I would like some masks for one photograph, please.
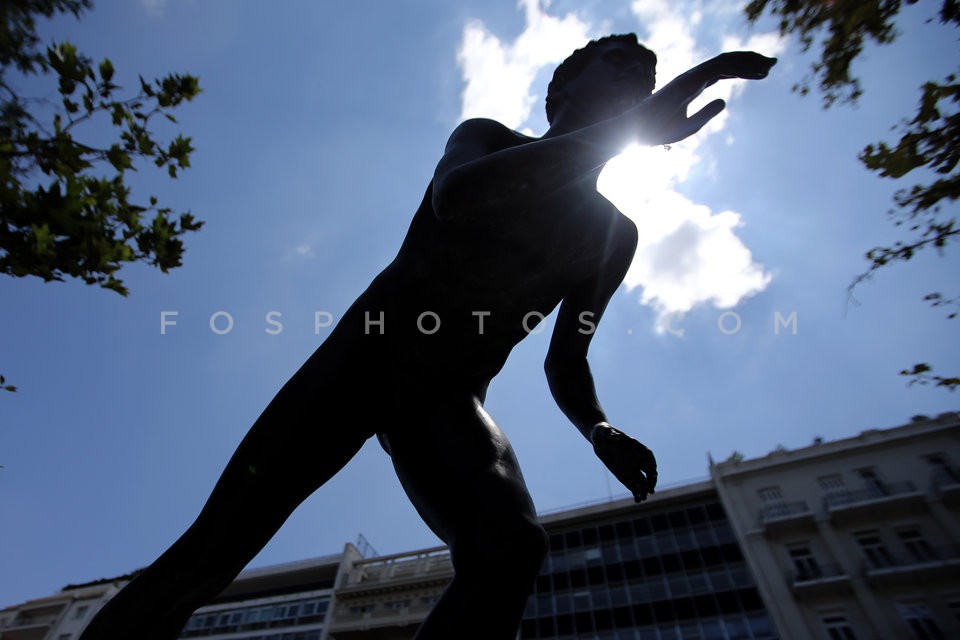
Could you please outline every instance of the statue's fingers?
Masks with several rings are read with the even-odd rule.
[[[654,493],[658,478],[657,465],[655,457],[652,451],[641,444],[643,450],[639,456],[642,462],[638,463],[638,473],[642,473],[645,478],[645,487],[648,493]]]
[[[636,502],[642,502],[646,499],[650,491],[650,486],[649,478],[643,470],[643,465],[637,464],[633,470],[633,480],[630,488],[634,496]]]
[[[686,123],[689,130],[688,135],[692,135],[697,132],[713,118],[724,110],[725,106],[725,101],[721,99],[717,99],[708,104],[692,116],[686,119]]]
[[[631,489],[636,503],[646,500],[648,493],[646,483],[642,480],[638,480]]]
[[[674,128],[669,136],[668,144],[682,140],[696,133],[706,125],[706,123],[725,109],[725,101],[721,99],[717,99],[708,104],[692,116],[684,119]]]
[[[751,66],[751,68],[739,77],[746,79],[762,79],[767,77],[771,68],[777,63],[777,59],[760,55],[755,53],[756,58]]]

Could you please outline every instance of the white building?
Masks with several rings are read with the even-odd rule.
[[[0,611],[0,640],[71,640],[77,638],[95,613],[124,585],[130,580],[128,576],[77,586],[69,586],[54,595],[29,601],[20,605],[6,608]]]
[[[960,427],[960,415],[950,412],[933,419],[919,418],[907,425],[886,430],[870,429],[855,437],[829,442],[818,442],[798,450],[777,450],[762,458],[711,463],[711,475],[782,639],[824,638],[834,640],[915,638],[923,640],[960,637]]]
[[[182,631],[180,638],[204,638],[208,640],[242,639],[247,640],[327,640],[329,628],[329,614],[332,608],[333,591],[338,575],[344,573],[353,562],[364,558],[353,544],[347,544],[343,553],[244,571],[226,590],[211,603],[197,610]]]
[[[761,458],[710,462],[710,479],[663,489],[640,505],[627,498],[540,516],[550,538],[550,550],[525,611],[519,638],[561,640],[794,640],[943,640],[960,637],[960,415],[952,413],[890,429],[865,431],[858,436],[792,450],[780,448]],[[216,600],[195,612],[180,637],[216,640],[408,640],[454,574],[444,546],[381,557],[347,543],[343,553],[243,572]],[[57,594],[0,611],[0,640],[74,640],[93,615],[130,577],[65,588]]]

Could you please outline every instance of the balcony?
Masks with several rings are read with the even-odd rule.
[[[957,576],[960,572],[960,546],[950,546],[937,549],[918,549],[911,552],[896,554],[887,553],[875,554],[863,561],[863,574],[871,585],[877,587],[898,586],[908,584],[921,584],[944,580],[955,582]]]
[[[334,594],[337,602],[330,629],[335,636],[346,640],[380,638],[379,634],[397,633],[397,629],[409,627],[409,637],[426,616],[433,604],[453,577],[453,569],[449,552],[445,546],[422,551],[372,558],[356,562]]]
[[[348,608],[337,612],[332,622],[331,629],[337,637],[347,640],[367,640],[383,638],[411,637],[433,607],[434,601],[413,600],[408,606],[398,607],[389,607],[382,603],[357,608],[352,611]]]
[[[337,591],[338,598],[383,591],[392,591],[402,588],[411,588],[417,585],[429,586],[439,584],[444,586],[452,578],[453,568],[449,550],[445,547],[438,547],[418,552],[383,556],[356,562]]]
[[[850,577],[839,564],[825,564],[807,568],[803,571],[793,571],[788,574],[788,582],[795,597],[800,598],[827,595],[836,595],[847,593],[850,588]]]
[[[39,604],[22,608],[13,619],[5,626],[0,627],[0,640],[43,640],[51,629],[57,622],[67,603],[62,601],[58,602]]]
[[[785,531],[806,528],[812,529],[814,525],[814,514],[809,507],[806,501],[799,501],[786,503],[770,504],[763,507],[760,511],[760,525],[768,535],[774,535]]]
[[[858,490],[844,490],[824,497],[824,508],[833,523],[837,524],[861,520],[876,520],[893,516],[909,514],[918,512],[924,508],[924,496],[911,481],[906,481],[880,486],[873,486]]]
[[[931,480],[931,486],[933,494],[943,501],[947,506],[954,507],[960,506],[960,471],[953,469],[948,469],[944,468],[936,471]]]
[[[43,640],[56,622],[59,616],[55,615],[27,616],[21,614],[8,626],[4,627],[0,627],[0,637],[4,640]]]

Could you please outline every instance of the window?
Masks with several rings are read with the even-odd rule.
[[[927,607],[921,603],[908,603],[896,602],[895,606],[898,613],[911,632],[911,637],[917,640],[944,640],[944,636],[939,626]]]
[[[763,503],[766,505],[775,504],[783,504],[783,497],[779,486],[775,486],[773,487],[769,487],[758,490],[758,495]]]
[[[892,556],[884,545],[877,531],[875,530],[856,532],[854,535],[861,548],[865,561],[870,569],[879,569],[893,566],[894,562]]]
[[[829,640],[856,640],[857,636],[848,621],[845,614],[839,613],[833,613],[823,616],[822,621]]]
[[[829,475],[818,477],[818,482],[821,489],[828,495],[836,495],[846,493],[846,488],[844,484],[842,476],[839,474],[831,474]]]
[[[727,634],[730,640],[749,640],[751,637],[750,626],[744,617],[741,615],[739,616],[728,616],[723,619]]]
[[[409,608],[410,604],[410,600],[402,600],[396,601],[388,602],[384,604],[384,608],[388,610],[400,610],[404,609]]]
[[[825,505],[829,508],[847,503],[850,499],[850,494],[844,483],[842,476],[839,474],[830,474],[818,478],[819,485],[824,494]]]
[[[374,608],[373,605],[367,604],[369,605],[363,605],[351,606],[348,611],[353,614],[363,614],[367,613],[372,612]]]
[[[929,544],[917,529],[907,529],[896,532],[908,555],[913,561],[920,563],[936,560],[936,554]]]
[[[68,633],[66,634],[61,634],[58,636],[58,640],[70,640],[71,636],[72,635]]]
[[[873,496],[883,496],[888,494],[889,492],[886,486],[876,473],[876,471],[872,468],[866,468],[858,470],[858,473],[863,481],[866,488]]]
[[[776,634],[770,621],[766,614],[749,614],[747,618],[753,637],[757,640],[761,640],[774,639],[778,637]]]
[[[797,581],[804,581],[819,578],[822,574],[819,564],[806,543],[791,545],[788,549],[788,553],[795,571]]]
[[[948,461],[942,454],[934,454],[926,457],[927,462],[931,466],[935,483],[939,486],[948,485],[952,485],[960,483],[960,474]]]
[[[779,486],[758,489],[758,495],[762,502],[762,512],[764,518],[778,517],[786,515],[786,504],[784,501],[781,490]]]
[[[74,619],[81,619],[85,617],[90,608],[88,605],[81,605],[77,607],[74,615]]]
[[[952,601],[947,604],[947,607],[954,619],[958,622],[960,622],[960,600]]]

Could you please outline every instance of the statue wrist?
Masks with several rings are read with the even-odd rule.
[[[597,437],[601,434],[613,432],[614,428],[608,423],[604,421],[596,423],[592,426],[589,432],[589,439],[591,443],[595,445],[597,441]]]

